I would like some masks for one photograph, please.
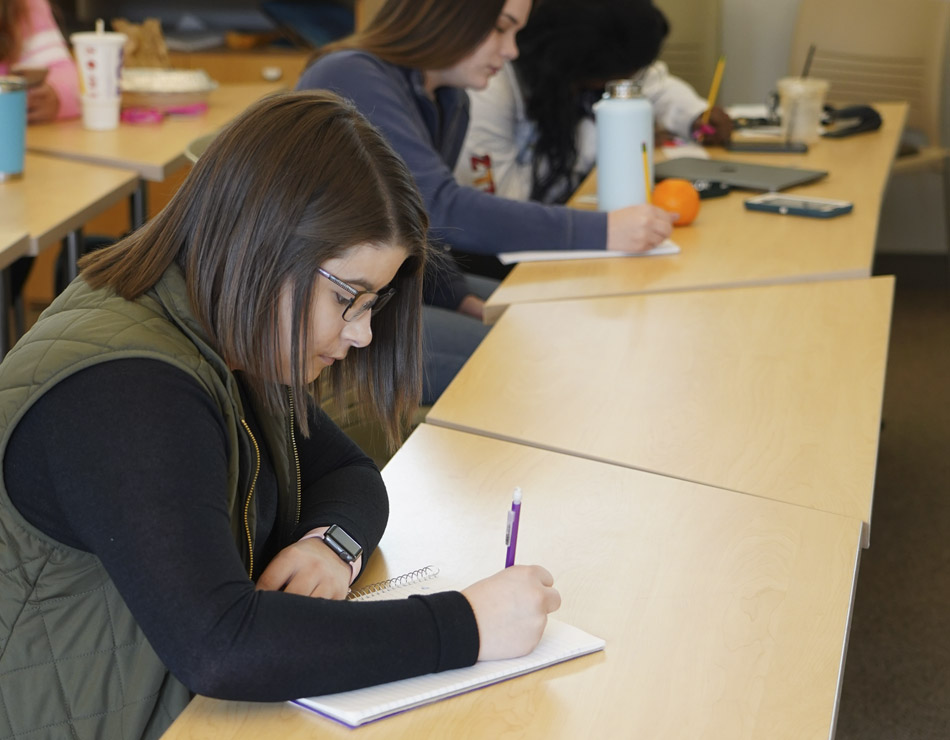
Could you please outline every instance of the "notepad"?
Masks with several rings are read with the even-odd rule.
[[[629,252],[601,250],[539,250],[499,253],[497,256],[500,262],[505,265],[522,262],[565,260],[575,260],[613,258],[659,256],[677,254],[681,251],[679,246],[670,240],[665,240],[652,249],[640,252]]]
[[[351,727],[355,727],[405,711],[535,671],[545,667],[604,649],[605,641],[571,625],[550,618],[539,645],[527,656],[503,660],[478,662],[473,666],[419,676],[376,686],[323,696],[297,699],[293,703]],[[354,597],[358,600],[400,598],[414,594],[447,590],[445,586],[438,583],[438,569],[430,567],[361,590]]]

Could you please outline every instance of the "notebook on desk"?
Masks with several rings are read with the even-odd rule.
[[[691,158],[679,158],[655,164],[655,176],[658,181],[667,178],[680,178],[692,181],[721,182],[735,188],[768,191],[778,191],[817,180],[827,176],[827,171],[785,166],[774,166],[724,160]]]
[[[554,664],[604,649],[605,641],[571,625],[549,618],[539,645],[528,655],[513,659],[480,662],[468,667],[428,674],[380,685],[323,696],[298,699],[294,703],[302,707],[353,727],[535,671]],[[402,598],[415,594],[443,591],[451,588],[438,582],[438,569],[430,566],[397,578],[367,587],[350,595],[349,600],[374,600]]]

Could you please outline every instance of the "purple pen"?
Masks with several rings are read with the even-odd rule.
[[[511,510],[508,515],[506,534],[506,542],[507,550],[505,568],[510,567],[514,564],[516,551],[521,508],[522,494],[520,487],[516,487],[513,493]]]

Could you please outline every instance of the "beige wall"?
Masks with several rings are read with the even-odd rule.
[[[721,88],[721,101],[725,104],[763,101],[777,79],[786,73],[791,42],[799,0],[722,0],[723,53],[727,56],[727,64]],[[945,254],[948,250],[941,180],[939,173],[915,173],[892,177],[883,206],[878,236],[877,252]],[[945,116],[944,143],[950,143],[950,118]],[[694,0],[700,4],[710,0]]]

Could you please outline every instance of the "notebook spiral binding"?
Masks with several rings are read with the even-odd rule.
[[[421,582],[436,577],[440,571],[438,567],[430,565],[387,580],[374,583],[350,591],[346,598],[348,600],[354,600],[365,597],[376,595]]]

